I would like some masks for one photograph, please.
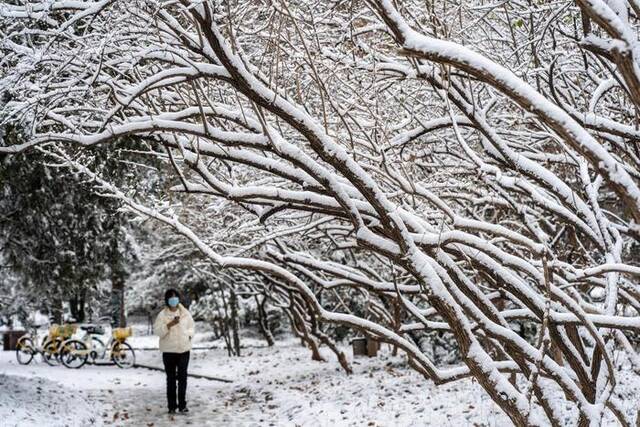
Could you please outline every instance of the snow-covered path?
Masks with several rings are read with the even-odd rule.
[[[79,370],[70,370],[63,367],[50,367],[37,360],[28,366],[17,365],[13,352],[0,352],[0,374],[45,380],[61,391],[55,399],[78,401],[81,408],[87,402],[97,425],[139,426],[196,425],[224,426],[283,425],[326,426],[349,425],[359,426],[390,425],[404,426],[417,425],[501,426],[509,424],[489,400],[483,398],[480,388],[468,381],[436,389],[414,372],[401,366],[403,360],[386,355],[373,359],[357,359],[354,365],[356,373],[350,377],[344,374],[335,360],[324,363],[310,361],[309,352],[292,341],[272,348],[249,348],[241,358],[229,358],[223,350],[195,351],[192,356],[190,371],[232,379],[233,384],[189,378],[188,399],[191,414],[185,417],[176,415],[174,421],[165,413],[164,376],[162,372],[143,369],[124,370],[111,366],[86,366]],[[139,362],[161,367],[160,355],[153,351],[138,352]],[[12,414],[0,398],[0,417],[11,420]],[[52,417],[58,425],[71,425],[63,419]],[[22,420],[20,427],[28,425],[28,420]],[[83,421],[79,425],[88,425]]]
[[[37,360],[28,366],[19,366],[15,360],[13,352],[0,352],[0,380],[6,388],[8,396],[18,396],[12,400],[0,398],[0,419],[9,420],[11,426],[73,425],[82,426],[90,425],[89,418],[96,425],[117,425],[154,426],[177,425],[218,425],[229,424],[229,414],[222,411],[216,414],[216,396],[222,393],[217,382],[189,378],[189,405],[194,414],[184,417],[169,417],[166,413],[165,402],[164,373],[143,369],[123,370],[113,366],[86,366],[78,370],[70,370],[63,367],[51,367]],[[57,414],[44,418],[36,414],[39,410],[43,415],[62,403],[63,405]],[[34,408],[32,400],[23,401],[24,397],[33,395],[42,408]],[[155,356],[144,352],[138,357],[154,362]],[[44,393],[37,393],[37,387],[46,389]],[[61,415],[73,408],[71,416]],[[13,408],[20,407],[22,402],[22,410],[13,412]]]
[[[292,340],[270,348],[246,348],[242,357],[230,359],[223,350],[196,351],[191,355],[190,372],[232,379],[233,383],[217,382],[189,377],[188,400],[191,413],[187,416],[176,415],[172,420],[165,412],[164,373],[145,369],[122,370],[114,366],[86,366],[79,370],[48,366],[38,360],[28,366],[18,366],[13,352],[0,352],[0,379],[5,397],[0,396],[0,418],[2,426],[87,426],[91,417],[95,425],[160,427],[189,425],[200,426],[484,426],[507,426],[511,424],[476,383],[465,380],[437,388],[406,367],[402,357],[393,357],[387,352],[376,358],[359,358],[354,361],[354,375],[348,376],[341,371],[337,362],[326,354],[329,363],[311,362],[309,352]],[[46,399],[35,406],[13,396],[38,393],[37,386],[62,409],[73,412],[73,416],[49,415],[44,422],[38,411],[46,413]],[[154,351],[139,351],[138,362],[161,367],[160,353]],[[28,412],[32,418],[23,418]],[[15,381],[27,377],[27,381]]]

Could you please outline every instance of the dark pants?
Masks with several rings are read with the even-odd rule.
[[[163,361],[166,375],[167,387],[166,386],[167,394],[168,409],[173,410],[186,408],[187,371],[190,357],[190,351],[182,353],[163,353]],[[178,404],[176,404],[176,378],[178,383]]]

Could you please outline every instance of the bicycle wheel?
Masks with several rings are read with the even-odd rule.
[[[46,340],[42,350],[42,358],[48,365],[52,366],[56,366],[60,363],[58,359],[58,352],[59,340],[55,339],[57,340],[52,341],[50,340]]]
[[[115,364],[121,368],[129,368],[135,366],[135,352],[129,344],[125,342],[120,342],[116,341],[112,346],[111,351],[111,358]]]
[[[85,343],[79,340],[67,340],[62,343],[60,347],[59,358],[63,365],[68,368],[77,369],[83,366],[86,362],[89,356],[89,352]]]
[[[96,360],[104,358],[106,351],[106,347],[103,341],[99,338],[95,336],[91,336],[91,342],[92,348],[89,354],[90,360],[91,358],[91,363],[95,363]]]
[[[22,365],[26,365],[30,363],[34,357],[36,350],[34,346],[33,341],[30,337],[25,336],[19,339],[16,345],[16,356],[18,363]]]

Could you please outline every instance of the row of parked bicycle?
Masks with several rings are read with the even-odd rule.
[[[128,368],[135,365],[135,353],[132,347],[126,341],[132,334],[131,328],[114,328],[111,335],[106,344],[101,337],[105,334],[105,330],[102,326],[94,325],[82,325],[67,324],[63,325],[51,325],[46,335],[39,339],[36,331],[19,339],[16,346],[16,355],[18,363],[24,365],[29,364],[39,353],[46,364],[54,366],[62,364],[68,368],[80,368],[88,362],[95,363],[101,360],[114,362],[119,368]],[[73,338],[79,328],[83,335],[79,338]]]

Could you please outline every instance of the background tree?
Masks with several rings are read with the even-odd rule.
[[[49,313],[55,322],[62,323],[63,301],[68,304],[70,317],[82,323],[87,319],[87,308],[95,317],[100,315],[106,306],[99,284],[110,279],[116,298],[123,298],[124,284],[136,260],[134,231],[127,225],[118,210],[122,202],[95,194],[90,183],[83,177],[66,168],[52,166],[45,155],[37,150],[14,156],[4,156],[0,165],[0,179],[2,195],[0,199],[0,247],[5,263],[6,274],[14,274],[12,282],[40,308]],[[117,161],[109,160],[95,149],[90,155],[93,166],[108,174],[109,168],[119,167]],[[124,303],[111,302],[115,323],[124,324]],[[5,139],[20,138],[15,132],[9,131]],[[110,171],[115,176],[120,174],[119,183],[123,178],[120,172]]]

